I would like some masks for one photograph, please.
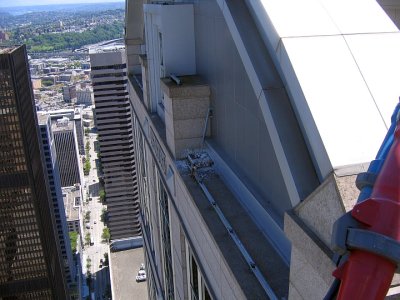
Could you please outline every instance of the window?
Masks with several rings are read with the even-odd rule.
[[[160,179],[158,181],[159,209],[160,229],[161,233],[163,262],[164,268],[164,275],[165,295],[166,299],[174,299],[173,271],[172,264],[171,241],[170,235],[169,216],[168,196],[165,188],[162,183]]]
[[[189,292],[188,298],[194,300],[211,300],[212,298],[208,288],[207,287],[204,279],[199,268],[195,258],[186,239],[185,238],[186,250],[186,262],[187,270],[188,294]]]
[[[198,285],[198,270],[196,261],[195,261],[193,256],[192,255],[190,266],[191,264],[190,273],[190,281],[192,292],[192,299],[198,299],[199,290]]]

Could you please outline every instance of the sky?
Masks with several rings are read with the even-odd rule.
[[[24,6],[48,5],[53,4],[67,4],[86,3],[90,3],[111,2],[124,2],[124,0],[11,0],[13,1],[7,0],[0,0],[0,8],[3,7]]]

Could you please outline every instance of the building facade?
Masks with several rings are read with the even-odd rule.
[[[82,173],[80,165],[77,140],[74,121],[70,121],[67,117],[62,117],[64,118],[53,120],[52,123],[52,130],[54,137],[55,144],[57,156],[59,164],[59,168],[62,187],[73,186],[78,183],[81,187],[82,179]]]
[[[38,118],[42,148],[43,150],[46,168],[46,173],[48,177],[49,184],[52,203],[52,208],[54,212],[58,242],[60,246],[64,265],[66,281],[70,289],[76,284],[75,279],[75,267],[74,267],[70,241],[68,231],[67,222],[61,189],[61,183],[55,146],[54,137],[51,128],[51,120],[49,116],[45,114],[38,114]]]
[[[76,91],[77,97],[77,104],[79,105],[83,105],[88,106],[93,105],[93,92],[91,89],[87,88],[85,89],[81,89]]]
[[[0,294],[3,299],[67,299],[67,292],[61,250],[57,242],[56,224],[52,208],[52,202],[39,142],[39,134],[32,90],[28,70],[27,56],[25,46],[11,48],[0,49],[0,89],[1,93],[0,108],[1,113],[0,130],[1,134],[0,145],[0,225]]]
[[[76,141],[78,145],[78,150],[80,155],[85,155],[84,144],[84,133],[82,115],[82,107],[78,106],[76,106],[76,107],[72,109],[68,109],[52,110],[45,111],[45,113],[51,116],[52,121],[55,121],[64,117],[68,118],[69,120],[74,122],[76,134]]]
[[[80,155],[85,155],[84,135],[84,131],[82,113],[82,107],[76,107],[74,110],[74,121],[76,132],[77,141],[78,145],[78,151]]]
[[[95,119],[98,132],[99,150],[103,173],[105,188],[108,219],[107,223],[110,230],[111,238],[113,240],[137,236],[141,234],[140,226],[138,218],[139,209],[137,179],[135,164],[135,155],[133,147],[133,139],[131,111],[127,89],[127,69],[123,50],[116,50],[106,51],[100,50],[90,52],[91,74],[95,104]]]
[[[81,227],[81,222],[80,217],[82,213],[81,207],[82,197],[80,187],[66,187],[62,189],[63,204],[65,209],[68,228],[68,231],[73,232],[77,232],[82,238]]]
[[[77,100],[77,95],[76,86],[74,85],[67,85],[62,88],[63,92],[63,98],[65,103],[75,103]],[[62,81],[66,81],[64,80],[63,80],[62,76],[60,76],[59,80]],[[69,76],[71,75],[66,75]],[[70,81],[69,79],[68,81]]]
[[[376,1],[364,1],[362,7],[335,2],[317,1],[205,1],[167,1],[151,4],[146,1],[127,1],[125,41],[139,191],[141,221],[150,299],[323,299],[334,279],[332,272],[337,268],[330,242],[334,222],[353,206],[358,192],[354,182],[357,174],[365,169],[375,156],[390,124],[390,117],[400,94],[399,85],[392,79],[400,65],[400,33]],[[388,295],[396,294],[396,275]]]

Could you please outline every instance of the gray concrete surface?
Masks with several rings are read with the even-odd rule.
[[[143,248],[137,248],[128,250],[110,253],[110,263],[111,271],[110,269],[113,294],[113,300],[144,300],[148,299],[147,281],[141,282],[136,282],[135,278],[142,263],[144,263],[144,257]]]

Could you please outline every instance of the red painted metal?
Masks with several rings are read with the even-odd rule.
[[[394,136],[394,141],[376,181],[370,198],[355,205],[351,213],[354,218],[365,225],[365,229],[385,235],[394,239],[400,242],[400,126],[398,121]],[[341,281],[337,299],[352,299],[375,300],[384,299],[390,286],[395,271],[397,267],[395,263],[383,257],[361,250],[353,250],[345,264],[334,272],[334,276],[340,279]]]

